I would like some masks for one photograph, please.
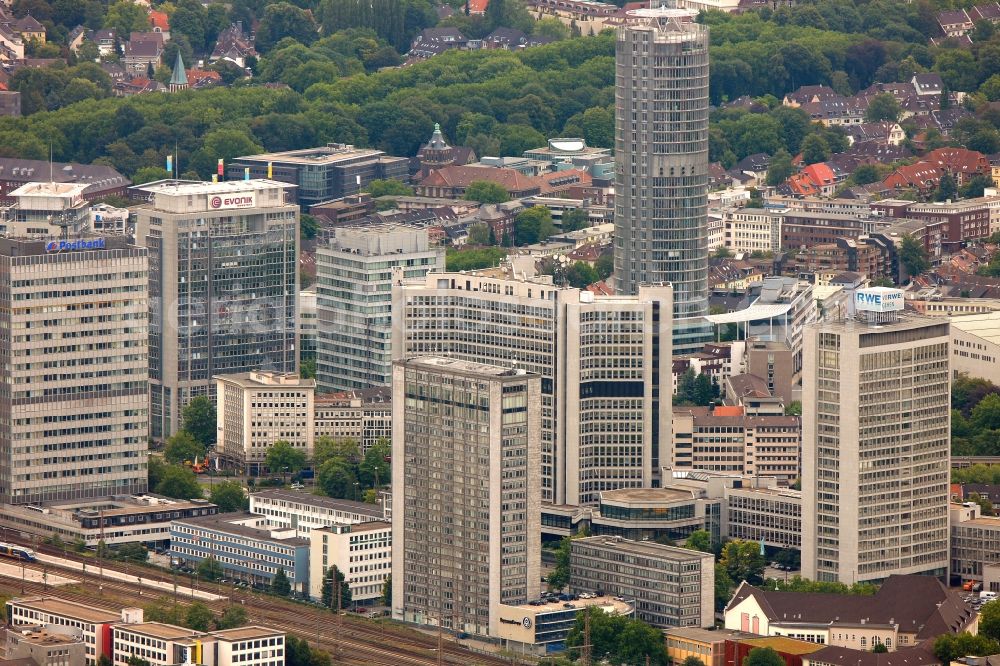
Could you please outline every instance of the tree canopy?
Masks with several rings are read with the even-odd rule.
[[[242,511],[248,509],[249,505],[249,500],[245,493],[241,483],[234,480],[228,480],[212,484],[210,495],[210,501],[218,506],[220,512],[227,512]]]
[[[670,662],[666,652],[665,643],[661,632],[640,620],[621,615],[609,615],[597,607],[591,606],[578,613],[577,618],[566,639],[566,645],[571,654],[578,656],[584,641],[585,614],[590,616],[590,642],[592,659],[596,662],[604,660],[613,664],[648,664],[660,666],[667,666]]]
[[[217,427],[216,410],[215,406],[207,396],[196,396],[182,409],[182,418],[183,428],[205,447],[213,447],[216,441]]]

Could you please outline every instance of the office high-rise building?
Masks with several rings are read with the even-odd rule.
[[[692,21],[693,11],[662,7],[630,10],[626,24],[618,30],[616,45],[616,142],[615,278],[618,292],[634,295],[641,284],[671,283],[674,290],[674,348],[676,353],[705,342],[707,330],[700,318],[686,324],[680,320],[708,315],[708,233],[707,229],[709,86],[709,28]]]
[[[318,386],[325,391],[351,390],[390,385],[392,372],[391,331],[391,310],[393,270],[400,267],[404,278],[421,278],[431,270],[444,269],[445,255],[443,247],[430,247],[427,230],[390,225],[339,228],[326,245],[319,245],[316,255],[317,273],[316,295],[318,320],[316,361]]]
[[[499,604],[522,604],[538,597],[540,585],[540,510],[538,469],[540,450],[540,376],[517,370],[443,357],[422,357],[393,364],[393,461],[392,554],[393,615],[396,619],[482,635],[497,635]]]
[[[0,479],[0,501],[19,504],[143,493],[147,489],[148,407],[147,358],[148,334],[148,259],[146,249],[133,246],[120,236],[54,240],[0,239],[0,327],[5,333],[0,338]]]
[[[950,406],[948,321],[908,316],[873,317],[866,311],[858,319],[812,324],[806,331],[803,382],[802,576],[808,579],[847,583],[882,580],[893,574],[919,574],[946,575],[949,559],[948,537]],[[872,323],[860,319],[871,316]]]
[[[448,356],[541,374],[542,445],[541,463],[542,501],[550,505],[597,505],[601,490],[654,486],[659,479],[660,462],[669,463],[672,382],[671,363],[671,287],[643,285],[634,296],[596,296],[590,292],[554,284],[550,276],[523,278],[494,277],[475,273],[430,273],[422,280],[393,282],[393,355],[395,359],[425,355]]]
[[[150,280],[150,350],[151,437],[166,438],[179,429],[182,408],[198,394],[215,398],[215,375],[249,372],[259,370],[281,373],[297,372],[297,303],[299,267],[298,206],[286,200],[286,184],[264,179],[216,183],[164,182],[147,186],[150,202],[134,209],[137,242],[149,248]]]

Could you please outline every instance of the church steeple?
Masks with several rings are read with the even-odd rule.
[[[169,90],[172,92],[187,89],[189,86],[182,57],[179,49],[178,49],[172,74],[169,84]]]

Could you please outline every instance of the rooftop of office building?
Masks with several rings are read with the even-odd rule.
[[[669,502],[692,499],[694,493],[690,491],[665,488],[625,488],[600,492],[601,502]]]
[[[414,367],[426,366],[427,369],[439,369],[451,372],[499,377],[524,377],[528,375],[526,371],[512,367],[506,367],[470,361],[448,357],[424,356],[406,360],[402,362],[409,366]]]
[[[251,500],[262,499],[292,503],[314,507],[338,510],[344,512],[370,516],[374,520],[379,520],[383,518],[383,509],[377,505],[349,500],[337,499],[319,495],[315,495],[307,492],[281,489],[269,489],[256,492],[251,495]]]
[[[629,614],[633,612],[633,605],[626,600],[605,595],[587,599],[581,598],[570,601],[562,601],[562,600],[538,603],[542,600],[532,603],[518,604],[514,607],[532,611],[537,614],[553,612],[560,612],[574,608],[579,609],[596,606],[608,613]]]
[[[171,196],[190,196],[214,194],[224,195],[252,191],[263,191],[275,188],[287,189],[297,186],[286,183],[267,179],[252,179],[250,180],[231,180],[219,182],[211,182],[172,180],[165,180],[140,186],[142,190],[154,194],[163,194]]]
[[[953,328],[993,343],[1000,343],[1000,311],[990,313],[956,316],[948,319]]]
[[[238,373],[223,375],[218,375],[212,378],[237,385],[242,388],[315,388],[317,380],[310,378],[305,379],[294,373],[280,373],[261,371],[254,371],[246,373]]]
[[[12,605],[91,623],[113,623],[121,621],[121,614],[95,608],[91,606],[48,596],[40,597],[16,598],[7,603]]]
[[[279,162],[285,164],[307,165],[326,164],[334,164],[341,161],[367,157],[374,158],[386,155],[383,151],[365,148],[359,148],[349,144],[330,143],[325,146],[294,150],[236,157],[233,161]]]
[[[234,512],[205,516],[177,519],[173,523],[191,525],[210,531],[227,534],[233,534],[244,537],[291,547],[306,546],[310,543],[307,538],[298,537],[282,528],[273,529],[265,525],[265,516],[241,512]],[[251,522],[258,522],[261,526],[247,524]]]
[[[574,545],[586,545],[606,548],[630,554],[639,554],[661,559],[680,561],[700,559],[709,554],[698,551],[646,541],[635,541],[616,536],[595,536],[581,538],[574,540]]]

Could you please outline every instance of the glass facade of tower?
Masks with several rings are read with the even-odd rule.
[[[615,273],[620,293],[635,294],[640,284],[672,283],[674,290],[675,354],[705,341],[705,327],[697,319],[682,330],[676,329],[679,320],[708,314],[708,241],[707,232],[709,77],[708,28],[691,22],[687,11],[665,8],[630,11],[628,24],[619,29],[616,50],[616,168]]]

